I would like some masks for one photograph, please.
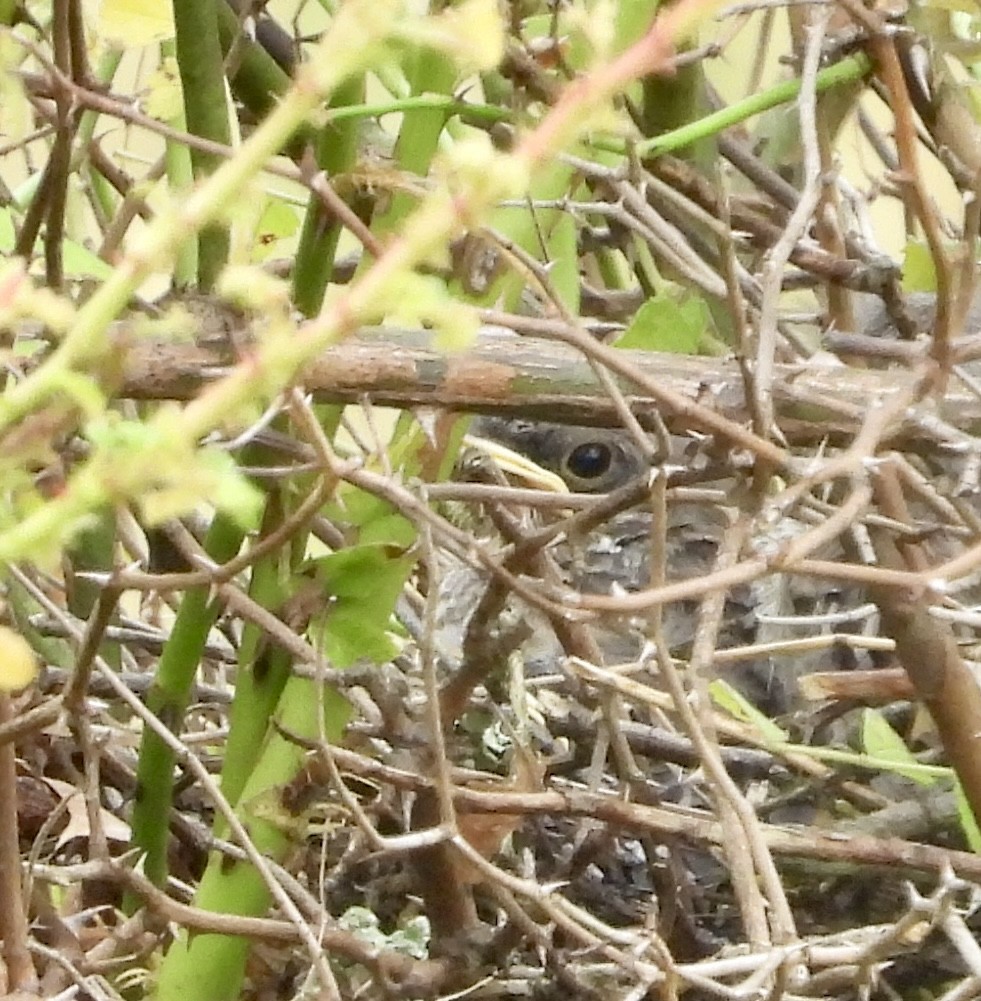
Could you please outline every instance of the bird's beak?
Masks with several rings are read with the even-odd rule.
[[[534,487],[557,493],[570,493],[568,486],[558,475],[543,468],[522,454],[512,450],[494,440],[466,434],[464,438],[465,445],[476,449],[487,455],[506,473],[514,476]]]

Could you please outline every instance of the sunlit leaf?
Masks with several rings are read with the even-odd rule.
[[[106,39],[128,49],[146,46],[173,36],[174,26],[171,5],[153,0],[102,0],[99,10],[98,32]]]
[[[85,278],[108,279],[113,273],[113,267],[82,245],[70,240],[65,240],[62,245],[63,249],[63,262],[66,275],[73,278]]]
[[[172,57],[166,57],[148,79],[142,105],[146,114],[160,121],[171,123],[182,120],[183,102],[177,61]]]
[[[10,210],[5,208],[0,211],[0,253],[9,254],[13,249],[15,244],[16,234]]]
[[[270,198],[262,212],[255,236],[252,256],[254,262],[261,262],[275,254],[285,240],[295,237],[299,227],[300,220],[297,210],[281,198]]]
[[[5,142],[18,142],[26,138],[33,126],[33,116],[31,103],[28,97],[18,68],[23,58],[23,49],[21,44],[13,39],[8,31],[0,36],[0,132],[4,137]]]
[[[19,690],[31,683],[37,675],[38,667],[34,652],[29,644],[20,634],[5,626],[0,626],[0,691],[7,692]]]

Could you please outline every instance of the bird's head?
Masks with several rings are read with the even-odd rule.
[[[640,449],[625,431],[490,417],[477,417],[471,425],[471,435],[503,444],[564,481],[571,491],[581,493],[605,493],[617,488],[647,469],[648,463]]]

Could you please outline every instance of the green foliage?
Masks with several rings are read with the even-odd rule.
[[[910,240],[906,246],[903,259],[902,278],[903,288],[908,292],[936,292],[937,278],[935,264],[929,249],[926,244],[920,241]]]
[[[398,648],[389,631],[391,616],[408,572],[414,564],[416,557],[402,555],[381,544],[362,544],[313,560],[311,568],[326,597],[327,607],[319,625],[314,627],[314,634],[319,634],[325,655],[334,666],[344,668],[362,659],[381,663],[393,657]]]
[[[659,42],[686,65],[618,61],[647,35],[657,3],[466,0],[426,5],[370,0],[304,5],[302,35],[284,68],[240,29],[238,12],[222,0],[161,4],[146,0],[108,0],[88,6],[66,40],[59,5],[30,2],[16,31],[0,33],[0,130],[9,144],[25,143],[0,192],[0,318],[7,375],[0,400],[0,562],[53,571],[67,554],[85,571],[91,600],[78,604],[80,580],[44,581],[56,599],[8,590],[17,632],[0,626],[0,691],[14,690],[32,674],[42,626],[65,610],[87,624],[112,570],[139,559],[140,532],[173,518],[210,523],[194,587],[162,593],[175,606],[153,622],[170,630],[144,704],[175,736],[206,715],[204,749],[222,757],[221,791],[251,847],[286,867],[312,837],[310,815],[285,795],[304,783],[311,745],[341,740],[357,701],[310,679],[320,663],[332,670],[386,663],[402,646],[394,611],[403,591],[430,585],[420,562],[419,523],[440,517],[438,504],[424,511],[426,481],[450,476],[465,422],[432,432],[404,413],[391,431],[357,426],[362,414],[336,406],[306,401],[304,380],[322,352],[367,323],[429,328],[447,354],[469,347],[486,307],[541,323],[580,319],[589,292],[602,308],[584,318],[626,323],[617,346],[688,355],[720,351],[711,334],[725,294],[681,290],[663,280],[684,270],[658,250],[640,210],[625,211],[619,188],[646,170],[642,208],[660,216],[656,157],[713,148],[721,134],[773,157],[774,185],[797,170],[800,79],[782,79],[705,114],[702,66],[684,46],[711,6],[697,3]],[[170,403],[119,396],[132,346],[157,336],[194,352],[200,324],[191,312],[134,318],[158,293],[189,287],[241,305],[251,316],[201,348],[208,359]],[[924,786],[951,781],[951,770],[921,765],[879,712],[863,715],[863,752],[803,748],[731,686],[716,680],[710,688],[715,704],[751,727],[768,747],[874,771],[887,770]],[[159,1001],[232,1001],[244,995],[249,940],[177,928],[167,957],[154,956]],[[164,888],[178,757],[151,726],[143,726],[132,829],[137,866]],[[272,897],[260,870],[239,855],[212,848],[193,905],[205,911],[267,917]],[[485,704],[458,714],[455,737],[472,736],[470,765],[501,764],[518,745],[492,690]],[[426,959],[432,934],[427,920],[402,913],[389,933],[367,908],[349,908],[338,923],[379,949]],[[717,184],[714,156],[662,216],[710,267],[718,268],[720,234],[706,207],[689,231],[674,225],[701,180]],[[841,97],[849,110],[872,65],[860,52],[819,68],[815,95]],[[925,244],[908,242],[902,276],[906,290],[936,289],[936,263]],[[726,194],[765,228],[785,225],[788,204],[760,207],[728,173]],[[46,48],[52,40],[91,47],[67,88]],[[976,11],[936,32],[947,53],[976,49]],[[234,688],[232,708],[196,713],[191,702],[195,681]],[[213,801],[194,791],[214,840],[239,837]],[[981,837],[964,793],[955,778],[961,826],[975,851]],[[728,232],[745,273],[766,250]],[[485,270],[462,265],[470,239],[488,251]],[[74,668],[80,645],[59,636],[57,656]],[[261,418],[246,446],[218,447]],[[758,116],[779,106],[783,120],[771,135]],[[927,14],[967,10],[955,0],[935,0]],[[100,558],[86,562],[84,543],[97,534]],[[146,149],[129,149],[130,131],[148,136]],[[132,65],[159,66],[132,84]],[[298,646],[312,663],[295,665]]]
[[[710,314],[703,299],[693,296],[686,297],[679,302],[676,296],[666,292],[648,299],[637,311],[627,329],[615,342],[616,347],[682,354],[699,354],[704,342],[706,332],[711,326]]]
[[[762,739],[771,746],[785,744],[788,738],[787,733],[757,708],[742,694],[722,679],[714,679],[709,686],[709,691],[714,702],[729,713],[735,718],[751,725],[758,731]]]
[[[981,829],[965,793],[961,782],[955,777],[954,784],[957,806],[958,822],[965,836],[969,849],[975,853],[981,853]]]
[[[385,948],[420,959],[427,958],[430,929],[428,920],[422,916],[411,918],[387,935],[381,928],[378,916],[365,907],[354,906],[347,909],[338,920],[340,926],[356,934],[375,948]]]
[[[900,736],[892,727],[881,713],[872,709],[864,709],[862,716],[862,745],[865,753],[881,762],[890,762],[894,772],[923,785],[931,785],[935,780],[932,776],[924,775],[920,770],[920,764]]]

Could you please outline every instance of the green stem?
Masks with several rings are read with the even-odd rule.
[[[184,596],[171,633],[158,664],[156,676],[147,697],[147,707],[170,729],[179,732],[181,719],[187,707],[190,689],[210,630],[221,607],[216,601],[209,601],[209,588],[199,587],[188,591]],[[172,800],[175,758],[174,752],[150,729],[143,733],[137,769],[137,790],[132,823],[132,842],[144,853],[144,872],[156,885],[162,885],[167,875],[167,844]],[[224,563],[236,555],[242,543],[243,530],[219,513],[211,525],[204,547],[214,562]],[[131,898],[127,903],[133,910],[139,902]]]
[[[224,6],[223,0],[174,0],[173,5],[176,34],[176,51],[182,86],[184,107],[187,126],[191,134],[217,142],[227,146],[231,144],[231,133],[225,93],[223,57],[218,28],[217,4]],[[229,235],[226,226],[216,223],[201,228],[198,238],[198,285],[201,290],[211,290],[229,257]],[[193,147],[191,157],[195,176],[200,178],[212,174],[221,165],[222,157]]]
[[[332,123],[352,118],[374,119],[389,114],[425,111],[439,112],[445,117],[456,115],[466,120],[488,123],[514,120],[514,113],[508,109],[484,104],[474,104],[461,101],[453,97],[430,93],[423,93],[383,102],[353,104],[328,111],[327,121]]]
[[[295,836],[304,836],[306,819],[295,817],[282,801],[282,790],[297,776],[304,764],[305,751],[282,734],[294,734],[311,741],[321,737],[318,715],[319,695],[310,679],[290,678],[280,700],[275,722],[245,785],[236,810],[256,848],[270,859],[282,860],[294,844]],[[154,1001],[235,1001],[240,995],[250,943],[246,938],[214,934],[193,934],[184,931],[166,954],[160,972]],[[194,899],[194,906],[210,911],[242,915],[262,915],[268,908],[272,893],[258,871],[247,861],[234,861],[215,851],[211,857]],[[340,696],[325,691],[327,739],[339,740],[348,711]]]
[[[306,316],[315,315],[321,307],[325,291],[331,276],[342,227],[338,220],[328,213],[316,192],[311,192],[293,271],[293,297],[296,308]],[[357,162],[359,148],[359,124],[356,119],[347,118],[331,121],[320,130],[316,153],[318,167],[331,177],[350,171]],[[364,78],[360,76],[349,80],[337,88],[330,103],[341,110],[349,103],[364,100]]]
[[[643,157],[654,157],[678,150],[724,130],[779,105],[795,100],[800,93],[801,83],[796,79],[786,81],[704,117],[693,123],[638,144],[634,147],[637,154]],[[819,72],[816,79],[816,91],[821,93],[845,83],[859,80],[869,72],[871,63],[868,57],[861,53],[845,59]],[[608,140],[595,140],[591,143],[598,148],[621,153],[626,152],[625,143]]]

